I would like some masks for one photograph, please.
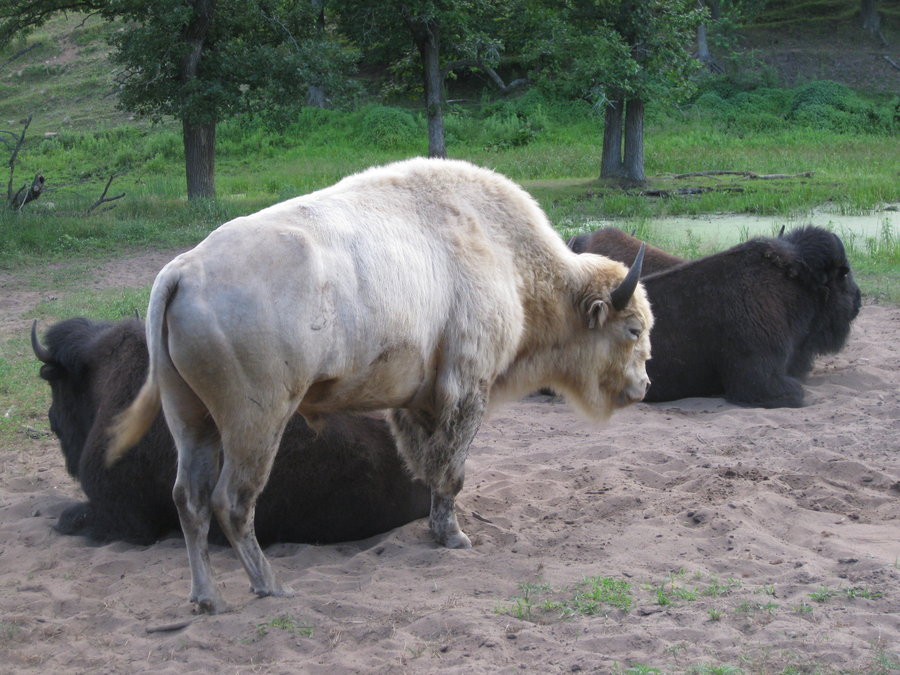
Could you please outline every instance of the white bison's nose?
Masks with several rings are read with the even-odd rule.
[[[644,376],[638,381],[630,384],[619,394],[619,404],[626,405],[641,401],[644,397],[649,389],[650,381],[648,377]]]

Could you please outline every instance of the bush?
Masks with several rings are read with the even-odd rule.
[[[861,102],[857,95],[847,86],[833,81],[824,80],[811,82],[800,87],[795,90],[790,112],[793,115],[803,108],[810,106],[829,106],[840,110],[851,111],[861,107]]]
[[[695,100],[694,104],[697,109],[703,111],[709,111],[717,113],[723,113],[728,112],[731,108],[730,104],[716,91],[707,91],[702,94]]]
[[[524,146],[531,142],[538,132],[527,117],[513,114],[505,115],[501,113],[490,116],[482,121],[482,144],[488,149],[501,149]]]
[[[405,148],[418,142],[423,134],[423,127],[419,122],[414,114],[402,108],[369,105],[361,109],[359,115],[359,127],[357,131],[357,139],[364,145],[382,150],[393,150]]]

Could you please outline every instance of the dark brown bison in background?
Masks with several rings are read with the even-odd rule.
[[[818,355],[838,352],[844,345],[862,303],[859,289],[854,281],[841,239],[825,229],[810,226],[799,228],[777,238],[756,238],[719,253],[682,263],[642,278],[657,321],[651,333],[653,357],[646,367],[652,383],[644,401],[666,401],[695,396],[722,396],[734,403],[761,407],[802,406],[804,394],[800,381],[809,374]],[[619,235],[601,230],[582,243],[585,251],[629,261],[641,242],[623,232]],[[651,251],[648,246],[644,264],[646,270]]]
[[[159,416],[143,439],[114,467],[105,466],[107,431],[116,415],[129,405],[146,378],[148,355],[143,324],[138,319],[111,323],[75,318],[52,325],[41,344],[32,326],[32,347],[42,363],[39,375],[51,385],[52,399],[49,415],[52,430],[59,438],[68,473],[79,481],[88,501],[67,508],[60,516],[56,529],[65,534],[84,535],[96,541],[123,540],[147,545],[180,526],[172,494],[176,471],[176,449],[163,417]],[[412,480],[402,464],[386,422],[379,417],[339,414],[329,416],[324,430],[318,437],[298,414],[293,417],[284,434],[270,479],[256,506],[255,529],[261,543],[286,542],[326,543],[366,538],[430,514],[430,492],[422,482]],[[212,540],[225,544],[225,539],[214,522]]]
[[[582,253],[587,252],[600,254],[626,264],[630,265],[643,242],[635,237],[617,228],[607,227],[589,233],[574,235],[567,242],[568,247],[576,253]],[[642,267],[642,277],[653,273],[664,270],[684,262],[684,259],[648,244],[646,245]],[[626,258],[629,251],[631,256]]]

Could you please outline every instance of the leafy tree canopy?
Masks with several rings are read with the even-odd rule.
[[[61,11],[94,12],[111,21],[122,21],[123,29],[112,35],[113,61],[120,69],[118,97],[123,108],[157,119],[167,115],[193,123],[209,123],[242,112],[272,114],[285,108],[295,110],[304,103],[308,86],[323,87],[332,99],[350,94],[349,78],[359,53],[321,28],[315,4],[276,0],[89,0],[76,1],[44,0],[24,4],[19,0],[0,0],[0,39],[24,35]],[[199,44],[194,38],[199,18],[208,15],[209,22]],[[196,55],[196,68],[185,78],[185,62]],[[191,52],[202,48],[202,57]]]
[[[705,17],[705,10],[693,0],[570,0],[551,6],[531,5],[543,18],[538,22],[544,29],[532,45],[533,78],[558,95],[587,100],[600,106],[615,95],[623,95],[656,103],[677,100],[689,94],[693,86],[691,79],[699,64],[691,55],[690,50],[697,24]]]

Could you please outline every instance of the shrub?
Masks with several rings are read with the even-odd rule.
[[[492,149],[503,149],[513,147],[520,147],[526,145],[532,141],[538,132],[527,117],[513,114],[505,115],[501,113],[490,116],[482,121],[482,135],[484,147]]]
[[[801,86],[795,90],[790,112],[793,116],[804,108],[812,106],[826,106],[835,108],[839,110],[850,111],[856,110],[862,107],[862,103],[856,94],[847,86],[833,81],[823,80],[825,81],[814,81]]]
[[[413,114],[405,109],[378,105],[370,105],[360,109],[359,124],[357,136],[360,142],[370,147],[374,147],[383,150],[394,150],[404,148],[418,142],[423,132],[422,126]]]

